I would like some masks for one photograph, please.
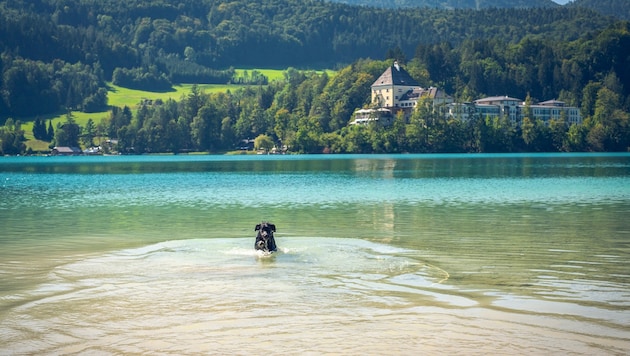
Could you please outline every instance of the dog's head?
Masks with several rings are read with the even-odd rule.
[[[275,225],[267,222],[263,222],[261,223],[256,225],[254,231],[259,231],[259,234],[264,238],[266,238],[270,236],[273,236],[273,232],[277,231]]]

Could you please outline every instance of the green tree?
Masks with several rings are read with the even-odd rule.
[[[342,134],[343,146],[346,153],[368,153],[372,152],[373,147],[369,133],[368,127],[361,125],[352,125],[343,129]]]
[[[523,118],[521,125],[521,135],[523,140],[528,148],[531,147],[532,143],[535,141],[536,137],[535,127],[533,122],[532,121],[529,116],[527,116]]]
[[[45,121],[37,117],[34,122],[33,125],[32,132],[35,139],[41,140],[45,140],[47,136]]]
[[[410,122],[405,128],[405,142],[407,143],[406,147],[409,152],[420,153],[427,152],[428,148],[429,134],[428,125],[425,119],[420,116],[422,115],[418,112],[414,112],[411,117]]]
[[[55,142],[56,146],[79,147],[79,140],[81,129],[79,125],[75,122],[74,118],[71,113],[66,115],[66,121],[58,124],[55,133]]]
[[[291,130],[290,124],[291,122],[291,115],[286,108],[282,108],[275,112],[274,131],[277,137],[283,142],[288,136],[288,131]]]
[[[81,137],[81,141],[85,147],[92,147],[94,144],[94,139],[96,135],[96,127],[92,119],[90,117],[86,123],[86,126],[83,128]]]
[[[176,154],[185,146],[185,138],[182,131],[182,127],[178,123],[179,120],[171,119],[167,124],[164,133],[164,139],[167,144],[167,149]],[[181,121],[185,121],[182,118]]]
[[[321,153],[323,149],[319,138],[324,134],[318,119],[317,118],[305,117],[299,120],[296,134],[293,140],[289,141],[289,145],[296,151],[302,153]]]
[[[581,109],[583,117],[589,117],[594,115],[595,111],[595,106],[597,98],[598,93],[602,86],[600,83],[595,82],[591,82],[584,87],[582,91],[582,98]]]
[[[221,122],[221,148],[231,148],[235,145],[238,140],[234,131],[232,123],[232,119],[229,117],[224,117]]]
[[[599,123],[603,125],[608,125],[612,119],[614,111],[619,108],[620,100],[619,95],[614,92],[606,87],[601,87],[597,93],[597,97],[594,110],[593,117],[594,122]]]
[[[588,144],[589,150],[599,152],[605,150],[605,146],[608,134],[607,129],[602,123],[597,122],[591,127],[586,136],[586,140]]]
[[[486,118],[486,126],[488,135],[484,147],[490,152],[512,152],[514,149],[513,144],[514,140],[513,139],[515,131],[514,128],[507,118],[503,117],[495,117],[493,118]]]
[[[569,127],[567,135],[566,143],[566,147],[568,151],[576,152],[585,151],[587,147],[587,140],[588,128],[584,125],[573,125]]]
[[[551,137],[551,145],[555,151],[565,151],[569,150],[567,142],[568,126],[566,125],[566,121],[564,112],[563,112],[560,119],[554,119],[550,120],[549,125],[549,129]]]
[[[272,138],[264,134],[260,134],[262,135],[257,136],[254,141],[254,146],[256,150],[261,149],[265,151],[265,152],[269,152],[275,146],[274,142]]]
[[[26,146],[23,142],[24,140],[24,133],[21,127],[20,121],[14,121],[11,117],[6,120],[4,127],[0,127],[0,154],[5,155],[16,155],[21,154],[25,152]]]
[[[406,57],[402,49],[398,46],[394,47],[396,48],[389,48],[385,56],[386,59],[390,59],[397,60],[401,65],[406,63]]]
[[[49,120],[49,121],[46,138],[47,141],[51,141],[53,140],[55,136],[54,135],[55,132],[52,124],[52,120]]]
[[[120,153],[141,154],[145,152],[138,150],[138,147],[136,147],[136,141],[138,136],[135,128],[131,125],[127,125],[120,128],[117,133],[118,141],[117,145],[117,149]],[[165,152],[162,150],[158,150],[158,152]]]
[[[219,148],[221,144],[221,139],[222,119],[219,115],[220,113],[212,103],[209,103],[200,108],[191,125],[191,132],[195,145],[202,150],[215,150]]]

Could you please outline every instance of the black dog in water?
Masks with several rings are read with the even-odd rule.
[[[265,252],[273,252],[277,251],[277,248],[274,237],[274,233],[276,229],[275,225],[267,222],[263,222],[256,225],[254,231],[258,231],[256,238],[255,245],[255,250],[261,250]]]

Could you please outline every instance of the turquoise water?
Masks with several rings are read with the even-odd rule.
[[[127,354],[158,352],[167,354],[236,353],[453,354],[628,354],[630,345],[630,154],[542,154],[538,155],[368,155],[237,156],[3,157],[0,165],[0,354],[82,353]],[[265,219],[276,224],[279,253],[268,258],[253,252],[254,225]]]

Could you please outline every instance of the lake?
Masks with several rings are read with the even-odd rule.
[[[99,157],[0,157],[0,355],[29,354],[373,354],[466,354],[625,355],[630,353],[630,154],[471,154],[465,155],[121,156]],[[254,226],[264,220],[276,224],[279,252],[263,257],[254,251]]]

